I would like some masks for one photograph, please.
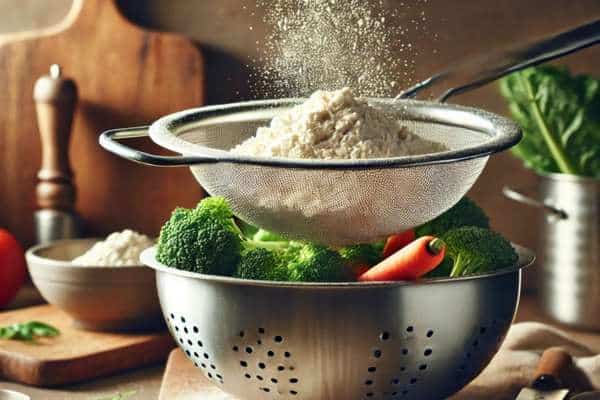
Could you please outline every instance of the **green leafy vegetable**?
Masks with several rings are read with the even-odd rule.
[[[59,335],[60,331],[56,328],[48,324],[37,321],[30,321],[23,323],[17,323],[4,327],[0,327],[0,339],[28,341],[33,341],[37,338],[42,337],[53,337]]]
[[[566,69],[549,66],[543,66],[516,72],[500,81],[501,94],[507,99],[512,116],[520,125],[524,134],[523,140],[511,151],[524,162],[526,166],[541,173],[562,173],[594,177],[600,177],[600,81],[588,76],[572,76]]]

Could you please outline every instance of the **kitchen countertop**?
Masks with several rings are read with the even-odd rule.
[[[118,393],[135,392],[128,400],[144,399],[157,399],[160,388],[164,365],[158,365],[82,384],[62,388],[50,389],[31,388],[23,385],[0,381],[0,388],[12,389],[29,394],[33,400],[94,400],[109,399]],[[517,317],[517,321],[536,321],[548,323],[557,326],[566,331],[573,337],[586,345],[593,350],[600,353],[600,333],[589,333],[562,328],[542,315],[532,296],[523,296]]]

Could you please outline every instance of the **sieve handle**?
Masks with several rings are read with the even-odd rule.
[[[441,81],[456,77],[467,76],[468,83],[448,89],[443,95],[438,98],[438,102],[444,102],[451,97],[477,88],[511,73],[558,58],[600,42],[600,19],[592,22],[524,46],[488,55],[474,57],[458,63],[446,70],[430,77],[399,94],[396,99],[415,97],[418,92]]]
[[[547,203],[533,198],[524,194],[519,191],[509,187],[505,186],[502,190],[505,197],[514,201],[533,207],[540,208],[546,212],[560,219],[567,219],[568,215],[565,211],[559,208],[553,206]]]
[[[194,156],[165,156],[155,155],[128,147],[119,142],[120,140],[144,137],[148,137],[149,126],[141,126],[131,128],[115,129],[103,132],[99,138],[100,145],[106,150],[118,156],[141,164],[153,166],[168,167],[186,166],[193,165],[211,163],[217,163],[216,159],[208,157]]]

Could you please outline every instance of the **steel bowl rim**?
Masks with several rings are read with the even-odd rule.
[[[181,111],[164,116],[152,123],[149,129],[149,135],[153,142],[169,150],[188,156],[205,157],[208,163],[223,162],[285,168],[318,169],[360,169],[383,168],[400,168],[450,163],[485,157],[504,150],[518,143],[522,136],[519,126],[508,118],[476,108],[419,100],[396,100],[406,110],[412,110],[412,120],[443,124],[477,131],[488,136],[489,140],[483,144],[436,153],[408,156],[351,160],[327,160],[293,159],[277,157],[258,157],[241,155],[189,142],[178,138],[178,131],[192,123],[196,123],[205,119],[219,117],[235,113],[264,111],[275,108],[291,107],[305,100],[300,98],[259,100],[201,107]],[[388,103],[395,100],[389,98],[381,99],[369,98],[372,103]],[[460,113],[450,118],[450,113],[444,118],[439,114],[444,112]],[[473,118],[469,125],[464,119],[465,113]],[[422,119],[416,117],[420,115]]]
[[[491,278],[517,272],[532,265],[535,261],[535,256],[532,251],[519,245],[512,244],[519,255],[519,259],[514,266],[496,270],[492,272],[456,278],[433,278],[420,280],[416,282],[402,281],[358,282],[336,282],[332,283],[322,282],[279,282],[255,280],[250,280],[232,277],[204,274],[177,269],[166,266],[155,259],[156,245],[143,251],[140,256],[141,262],[148,267],[154,269],[157,273],[164,273],[197,280],[241,286],[254,286],[276,288],[321,289],[344,289],[351,290],[381,288],[391,288],[407,286],[426,286],[436,284],[445,284]]]

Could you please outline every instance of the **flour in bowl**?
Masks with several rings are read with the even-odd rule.
[[[335,91],[316,91],[303,103],[273,118],[269,127],[259,127],[255,135],[232,149],[233,153],[264,157],[278,157],[308,159],[361,159],[394,157],[438,152],[447,150],[442,144],[426,140],[412,133],[392,116],[377,108],[370,106],[366,100],[355,98],[350,87]]]
[[[139,260],[140,253],[147,248],[154,245],[154,241],[147,236],[128,229],[121,232],[116,232],[111,234],[103,241],[97,243],[84,254],[74,259],[71,263],[78,266],[105,266],[109,267],[130,266],[137,266],[141,264]]]

